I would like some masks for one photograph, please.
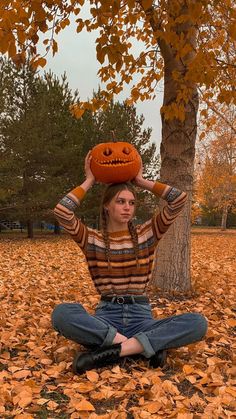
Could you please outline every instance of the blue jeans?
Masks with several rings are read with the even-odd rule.
[[[52,323],[55,330],[68,339],[76,342],[85,346],[106,347],[111,346],[117,332],[129,338],[134,337],[140,342],[144,349],[142,355],[149,358],[160,350],[171,348],[176,348],[201,340],[206,333],[207,327],[207,321],[203,315],[196,313],[187,313],[166,318],[154,319],[151,312],[151,307],[149,303],[120,304],[102,301],[98,305],[94,315],[88,314],[81,304],[77,303],[63,303],[56,306],[52,314]]]

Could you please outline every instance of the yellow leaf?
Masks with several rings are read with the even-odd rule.
[[[81,401],[75,399],[70,401],[70,406],[75,408],[76,410],[81,411],[94,411],[95,409],[93,405],[88,401],[85,399]]]
[[[230,26],[228,29],[228,31],[230,35],[232,38],[232,39],[236,40],[236,27],[235,23],[231,25]]]
[[[53,57],[58,50],[58,46],[57,42],[53,39],[52,45]],[[43,68],[46,63],[43,65],[40,64]]]
[[[192,384],[196,383],[197,380],[196,377],[192,375],[189,375],[185,378]]]
[[[235,397],[236,400],[236,388],[231,386],[231,387],[226,388],[226,390],[225,391]]]
[[[25,378],[32,375],[30,370],[20,370],[22,371],[18,371],[13,374],[14,378],[19,379]]]
[[[89,392],[94,389],[94,385],[90,382],[81,382],[76,385],[76,390],[77,390],[81,393],[85,393]]]
[[[132,89],[131,93],[132,97],[132,99],[137,100],[139,98],[140,94],[137,88],[133,88],[135,89]]]
[[[125,391],[135,390],[137,384],[138,383],[133,380],[130,380],[123,388],[124,392]]]
[[[165,392],[170,393],[172,395],[179,395],[179,391],[177,387],[178,386],[176,386],[169,380],[165,380],[163,383],[162,388],[163,388]]]
[[[51,359],[47,358],[43,359],[41,359],[40,362],[42,365],[51,365],[53,361]]]
[[[66,26],[70,25],[70,20],[67,18],[65,19],[62,21],[61,21],[60,25],[63,30]]]
[[[51,410],[55,410],[58,406],[58,403],[54,402],[56,401],[50,400],[47,405],[47,408]]]
[[[85,109],[82,109],[78,107],[77,107],[73,109],[73,113],[75,117],[79,119],[80,118],[82,117],[85,111]]]
[[[32,61],[31,60],[31,65],[33,69],[38,69],[36,68],[40,66],[43,67],[46,65],[47,61],[45,58],[41,57],[37,59],[36,59]]]
[[[141,1],[142,7],[143,7],[145,11],[152,7],[153,1],[151,0],[143,0]]]
[[[24,408],[30,404],[31,404],[32,400],[32,396],[28,394],[27,396],[27,394],[21,398],[18,403],[18,405],[22,408]]]
[[[146,410],[150,413],[157,413],[162,407],[162,403],[158,401],[154,401],[144,405],[143,408]]]
[[[231,327],[235,327],[236,325],[236,319],[229,319],[226,321],[227,325],[229,325]]]
[[[98,373],[97,373],[94,371],[88,371],[87,370],[86,375],[89,381],[94,382],[92,383],[96,383],[98,381],[99,377]]]
[[[194,367],[191,365],[184,365],[183,368],[184,373],[188,375],[189,374],[193,373],[194,371]]]
[[[39,399],[35,402],[39,405],[43,405],[49,402],[49,399],[41,398]]]

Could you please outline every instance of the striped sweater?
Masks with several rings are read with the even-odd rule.
[[[186,193],[157,181],[154,185],[152,192],[166,201],[168,204],[151,219],[140,225],[136,226],[138,237],[138,252],[139,266],[137,266],[136,257],[129,231],[121,231],[114,233],[109,233],[110,249],[110,258],[111,268],[109,268],[105,253],[105,245],[102,234],[99,230],[89,228],[82,223],[76,216],[74,212],[79,205],[85,194],[85,192],[80,186],[74,189],[65,196],[57,205],[54,210],[55,215],[61,225],[72,237],[82,250],[86,258],[91,276],[95,286],[98,292],[103,295],[145,295],[149,280],[150,280],[155,249],[160,239],[177,217],[181,211],[186,200]]]

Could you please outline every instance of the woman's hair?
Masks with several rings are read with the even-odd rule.
[[[108,185],[103,194],[100,210],[100,226],[105,244],[105,252],[107,261],[110,269],[111,268],[110,259],[110,245],[108,229],[108,216],[109,218],[108,212],[105,207],[105,205],[110,203],[110,202],[116,195],[118,193],[124,190],[128,190],[128,191],[132,192],[136,200],[136,192],[133,184],[129,182],[124,182],[126,183],[112,184]],[[128,228],[130,233],[134,248],[136,259],[137,266],[139,266],[138,255],[138,237],[135,226],[131,219],[128,223]]]

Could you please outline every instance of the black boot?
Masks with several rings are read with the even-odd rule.
[[[101,367],[107,365],[118,363],[120,359],[121,343],[115,344],[110,347],[104,348],[100,348],[95,351],[88,353],[79,353],[75,356],[72,367],[75,374],[80,374],[88,370]]]
[[[165,350],[161,350],[154,353],[156,354],[152,356],[149,361],[149,366],[154,368],[163,367],[166,361],[167,355],[167,351]]]

